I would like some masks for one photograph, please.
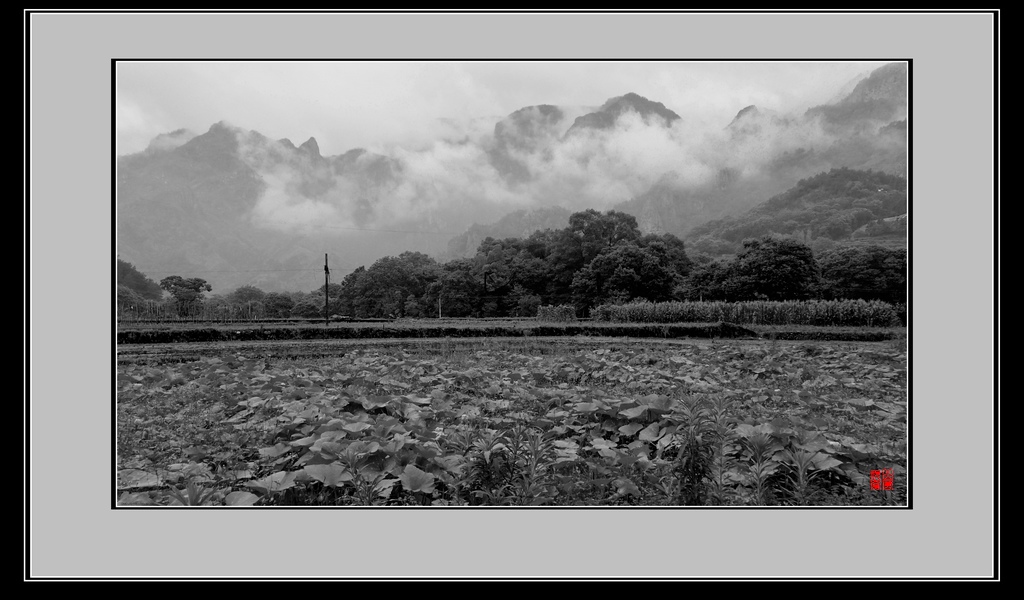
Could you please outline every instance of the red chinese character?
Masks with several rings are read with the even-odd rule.
[[[894,478],[893,469],[889,468],[887,469],[883,469],[881,474],[882,484],[882,488],[885,490],[893,490],[893,480]]]
[[[882,478],[881,477],[881,472],[878,470],[872,470],[870,473],[870,486],[872,490],[877,490],[881,489]]]

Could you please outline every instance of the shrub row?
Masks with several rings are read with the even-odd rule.
[[[679,302],[652,303],[644,301],[616,305],[604,304],[591,309],[591,316],[596,321],[636,323],[695,323],[724,321],[741,324],[766,325],[796,325],[874,327],[893,327],[905,324],[906,308],[875,300],[821,300],[817,301]]]

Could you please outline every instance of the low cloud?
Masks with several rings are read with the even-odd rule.
[[[541,120],[538,114],[530,115],[529,128],[505,128],[502,139],[495,138],[493,121],[438,121],[445,134],[443,140],[413,148],[392,148],[379,153],[367,152],[343,164],[338,156],[319,161],[272,141],[242,135],[243,159],[261,175],[267,187],[253,216],[260,226],[286,230],[362,229],[461,232],[474,222],[489,223],[512,211],[555,205],[577,210],[588,208],[606,210],[640,195],[669,174],[676,188],[697,188],[715,180],[725,168],[741,176],[760,176],[780,158],[801,149],[828,149],[836,140],[816,120],[759,109],[732,124],[698,122],[684,116],[668,125],[660,119],[646,120],[633,111],[622,114],[612,128],[575,130],[569,137],[563,134],[582,110],[563,112],[560,118]],[[525,171],[516,178],[495,165],[498,149],[501,157]]]
[[[328,200],[310,198],[301,191],[303,180],[302,173],[290,166],[279,166],[274,168],[267,168],[260,172],[265,188],[253,212],[254,222],[264,226],[269,225],[282,230],[300,230],[308,228],[311,224],[338,221],[341,214],[338,206]]]
[[[180,129],[175,131],[159,135],[151,141],[146,150],[148,152],[172,150],[186,143],[196,136],[194,132],[184,129]]]

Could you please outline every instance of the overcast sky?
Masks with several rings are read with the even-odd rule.
[[[710,127],[724,127],[740,109],[751,104],[784,112],[800,110],[828,101],[850,79],[884,64],[879,62],[822,62],[486,61],[453,62],[415,61],[282,61],[274,62],[118,62],[116,73],[116,155],[142,151],[156,135],[184,128],[200,135],[219,120],[275,138],[288,138],[297,145],[314,136],[324,156],[337,155],[357,147],[383,151],[395,146],[419,147],[440,136],[452,138],[472,130],[491,131],[496,120],[524,106],[551,104],[567,107],[598,106],[609,98],[632,92],[661,103],[691,122],[698,121]]]

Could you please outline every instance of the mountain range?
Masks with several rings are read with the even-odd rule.
[[[182,129],[159,135],[145,151],[116,158],[116,254],[156,281],[170,275],[205,278],[218,294],[251,284],[267,291],[308,291],[323,284],[323,258],[328,255],[334,281],[359,266],[408,250],[424,252],[443,260],[472,255],[482,238],[526,235],[538,229],[564,227],[571,212],[588,208],[619,210],[634,215],[645,232],[671,233],[685,239],[697,226],[742,214],[808,178],[833,168],[868,169],[906,178],[908,167],[908,75],[906,63],[892,63],[853,79],[831,102],[796,113],[782,113],[754,105],[739,107],[733,120],[707,130],[687,117],[685,107],[671,108],[630,91],[587,109],[546,104],[524,107],[496,121],[486,134],[438,141],[428,148],[376,152],[360,148],[325,157],[312,137],[297,146],[288,139],[275,140],[222,120],[200,135]]]

